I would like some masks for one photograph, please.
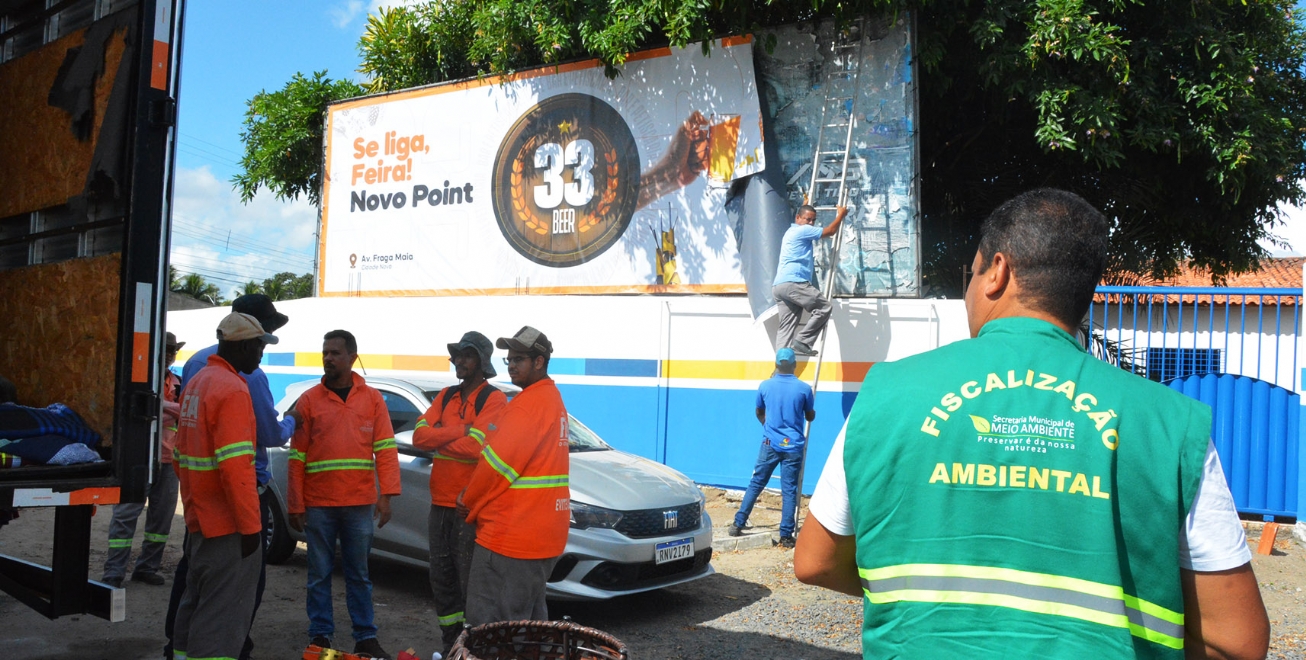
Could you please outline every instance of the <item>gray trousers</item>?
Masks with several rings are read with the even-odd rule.
[[[784,282],[774,286],[773,295],[779,306],[779,325],[776,337],[776,349],[791,347],[795,338],[809,347],[815,346],[822,330],[829,319],[832,309],[830,304],[816,287],[807,282]],[[799,332],[797,328],[803,311],[810,312],[810,317],[806,325]]]
[[[144,532],[144,537],[134,570],[138,574],[158,573],[164,549],[167,544],[178,498],[178,477],[170,464],[162,464],[160,473],[148,493],[148,507]],[[109,548],[103,571],[103,579],[124,577],[131,553],[132,542],[140,515],[146,508],[144,503],[115,504],[109,530]]]
[[[429,547],[430,551],[429,570],[430,582],[443,641],[447,650],[452,645],[462,630],[465,619],[466,597],[475,542],[475,526],[470,524],[451,507],[432,505],[428,520]]]
[[[261,549],[247,557],[241,558],[241,535],[236,533],[207,539],[196,531],[188,534],[186,549],[188,566],[187,583],[176,616],[173,638],[174,657],[207,658],[238,658],[251,626],[258,580],[262,563]]]
[[[476,544],[471,565],[466,611],[467,623],[473,627],[494,622],[520,620],[548,620],[545,586],[558,557],[529,560],[510,558]]]

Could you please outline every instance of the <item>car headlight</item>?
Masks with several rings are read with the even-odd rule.
[[[577,529],[596,528],[614,529],[623,517],[621,512],[581,503],[574,500],[570,504],[570,526]]]

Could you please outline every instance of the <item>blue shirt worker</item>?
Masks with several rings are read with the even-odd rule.
[[[271,515],[266,498],[273,495],[266,490],[271,477],[268,465],[267,448],[284,446],[295,433],[298,414],[293,410],[287,412],[284,419],[279,421],[266,373],[260,368],[255,368],[251,373],[238,375],[247,382],[256,424],[255,465],[262,517],[265,522],[264,548],[268,542],[266,524]],[[236,298],[232,304],[232,312],[247,314],[255,318],[268,333],[274,333],[288,323],[288,317],[278,312],[269,296],[262,294],[248,294]],[[187,559],[183,556],[176,566],[173,588],[165,621],[165,634],[171,641],[177,608],[185,588],[188,565]],[[183,368],[181,383],[183,389],[206,365],[209,357],[216,354],[219,348],[216,344],[198,351],[188,359]],[[265,564],[260,570],[254,609],[256,615],[265,588],[266,574]],[[247,637],[245,646],[238,660],[248,660],[253,647],[252,639]],[[165,647],[165,656],[171,653],[170,645]]]
[[[800,473],[806,441],[803,425],[815,419],[813,389],[794,375],[796,363],[795,350],[781,347],[776,354],[776,373],[759,387],[756,399],[756,415],[763,428],[763,439],[751,481],[733,523],[728,530],[729,536],[739,536],[749,517],[759,495],[770,479],[776,467],[781,466],[782,512],[779,545],[789,548],[794,547],[795,517]]]
[[[799,208],[794,222],[783,236],[776,276],[773,282],[773,295],[779,308],[779,325],[776,338],[776,348],[793,348],[797,355],[812,356],[818,354],[813,348],[831,313],[831,305],[811,282],[814,274],[814,245],[817,240],[834,236],[847,213],[847,207],[839,207],[834,222],[823,228],[815,226],[816,210],[813,206],[804,205]],[[807,323],[799,332],[798,325],[804,310],[811,314]]]

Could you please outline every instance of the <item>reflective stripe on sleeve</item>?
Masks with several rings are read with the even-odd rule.
[[[374,453],[382,451],[386,449],[397,449],[397,445],[396,441],[393,437],[376,441],[373,444],[373,451]]]
[[[549,475],[547,476],[527,476],[519,477],[510,487],[516,489],[551,488],[558,487],[568,487],[569,483],[569,475]]]
[[[444,460],[473,465],[477,463],[477,459],[459,459],[443,455],[437,452],[433,452],[432,458],[436,460]]]
[[[315,461],[306,463],[305,472],[310,474],[328,471],[343,470],[374,470],[374,461],[370,459],[338,459],[334,460]]]
[[[174,465],[182,469],[194,471],[209,471],[216,470],[218,466],[218,460],[213,457],[198,457],[190,456],[177,452],[174,456]]]
[[[486,445],[482,453],[489,465],[511,483],[515,482],[520,476],[518,472],[501,459],[494,451],[492,447]]]
[[[419,419],[414,428],[414,431],[421,428],[428,427],[430,426],[424,418],[419,418]]]
[[[246,455],[251,456],[255,456],[254,443],[250,441],[241,441],[243,442],[232,443],[215,449],[214,457],[219,463],[228,459]]]
[[[871,603],[914,602],[950,603],[1005,607],[1030,612],[1068,617],[1129,630],[1132,635],[1173,649],[1182,649],[1184,640],[1184,618],[1183,614],[1126,594],[1121,587],[1074,578],[995,567],[937,564],[907,564],[873,569],[859,569],[864,595]]]
[[[306,456],[305,452],[293,449],[289,450],[288,460],[296,460],[302,462],[306,461]]]
[[[478,442],[478,444],[484,446],[485,442],[485,436],[484,432],[479,429],[473,427],[468,430],[468,435]]]

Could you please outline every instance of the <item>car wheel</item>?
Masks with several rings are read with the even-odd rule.
[[[286,522],[286,518],[276,497],[270,497],[269,507],[271,515],[270,528],[271,526],[270,541],[267,549],[266,564],[282,564],[292,557],[296,548],[296,542],[290,535]]]

